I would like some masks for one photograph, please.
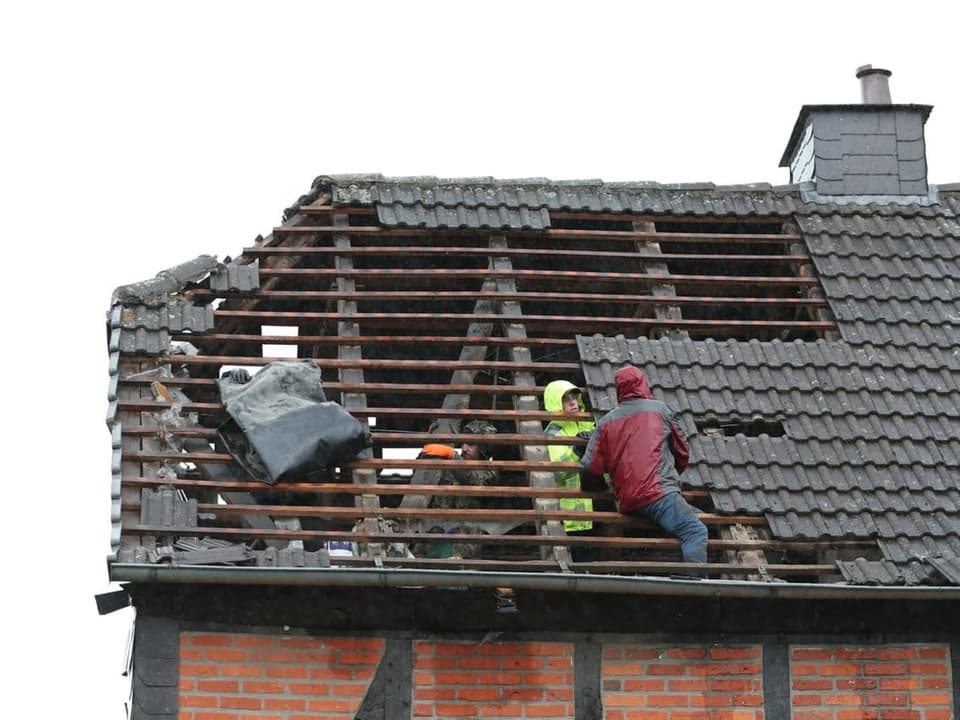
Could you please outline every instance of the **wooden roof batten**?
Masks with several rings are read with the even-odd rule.
[[[336,379],[323,383],[326,393],[363,422],[376,418],[371,447],[339,470],[349,483],[281,483],[264,493],[289,491],[322,498],[310,507],[236,504],[218,509],[201,504],[204,512],[217,518],[209,532],[222,538],[318,543],[353,538],[360,554],[346,565],[475,567],[604,572],[677,572],[677,566],[658,558],[677,554],[674,539],[656,536],[656,529],[607,512],[594,517],[625,530],[621,538],[568,538],[561,522],[574,516],[560,511],[554,473],[562,468],[548,461],[543,425],[552,417],[539,405],[545,383],[560,376],[580,382],[582,371],[573,335],[591,331],[613,335],[711,337],[724,334],[776,336],[791,331],[821,334],[836,326],[827,314],[808,321],[780,319],[785,307],[812,314],[827,307],[812,273],[770,270],[804,268],[805,251],[781,219],[765,219],[762,233],[658,232],[655,218],[615,217],[630,230],[599,229],[604,219],[588,213],[559,213],[572,221],[597,221],[598,229],[558,227],[547,231],[399,228],[360,224],[374,219],[367,208],[301,207],[294,223],[275,229],[273,238],[248,251],[262,261],[262,288],[239,294],[196,287],[198,301],[228,300],[215,311],[216,327],[204,335],[176,334],[201,346],[199,354],[176,359],[192,376],[169,380],[188,395],[180,411],[202,415],[210,426],[223,412],[212,376],[224,365],[254,366],[285,358],[264,357],[260,350],[266,344],[291,345],[322,369],[334,371]],[[443,467],[438,460],[388,460],[380,456],[385,447],[411,447],[431,440],[462,443],[461,423],[479,417],[513,429],[490,439],[510,452],[486,465],[525,480],[519,485],[459,489],[463,495],[528,500],[530,509],[489,510],[526,528],[526,533],[467,534],[466,541],[495,550],[534,549],[534,555],[453,559],[389,557],[386,550],[393,539],[430,544],[444,540],[406,532],[385,533],[381,520],[403,520],[419,507],[421,517],[458,517],[430,507],[429,484],[417,484],[421,472]],[[152,486],[149,469],[174,462],[230,466],[230,455],[198,450],[174,453],[147,444],[130,447],[124,481],[125,532],[164,534],[156,527],[133,520],[141,490]],[[712,514],[705,493],[685,490],[711,528],[711,558],[722,558],[727,550],[807,550],[814,542],[788,545],[757,537],[725,537],[729,525],[766,526],[763,518]],[[134,389],[143,382],[131,378],[119,407],[130,415],[124,437],[147,439],[153,431],[148,419],[171,405]],[[577,543],[621,548],[635,555],[588,566],[571,561],[570,546]],[[233,517],[325,519],[326,527],[230,528]],[[767,558],[757,555],[710,563],[709,573],[761,574]],[[194,495],[213,489],[188,471],[166,484]],[[728,244],[744,250],[729,269],[721,252],[691,253],[690,249]],[[785,575],[815,577],[835,569],[797,562]],[[384,482],[384,471],[401,468],[414,471],[412,484]],[[262,326],[272,324],[297,326],[297,336],[275,335]],[[186,428],[183,435],[212,440],[203,428]],[[711,300],[721,318],[696,315]],[[349,497],[348,506],[328,502],[339,494]],[[237,490],[223,474],[221,491]],[[748,308],[751,319],[737,318],[738,308]],[[783,249],[756,253],[755,244]],[[705,288],[720,288],[719,296],[702,294]],[[130,361],[156,362],[132,353]],[[454,491],[434,486],[437,497]]]

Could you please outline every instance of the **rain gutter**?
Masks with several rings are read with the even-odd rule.
[[[661,596],[760,598],[798,600],[816,599],[831,600],[853,599],[960,600],[960,586],[860,586],[836,584],[731,581],[723,580],[551,573],[521,573],[478,571],[356,568],[274,568],[223,566],[165,566],[116,563],[111,566],[111,580],[115,582],[193,584],[218,584],[326,587],[487,588],[506,586],[516,589],[546,591]]]

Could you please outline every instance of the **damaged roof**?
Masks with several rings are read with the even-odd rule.
[[[354,175],[317,177],[310,192],[284,212],[285,223],[258,248],[282,248],[309,217],[358,210],[356,226],[340,227],[342,234],[413,232],[411,243],[448,242],[463,251],[464,238],[503,231],[516,253],[537,252],[523,237],[545,238],[540,253],[555,246],[548,233],[602,232],[649,233],[664,249],[662,274],[694,289],[659,298],[660,307],[680,308],[679,315],[624,312],[593,333],[574,322],[557,331],[534,313],[520,319],[531,338],[545,342],[576,337],[567,366],[533,368],[530,380],[580,374],[597,413],[614,407],[613,372],[633,362],[647,373],[656,395],[676,409],[692,444],[691,465],[682,480],[693,490],[705,493],[714,514],[764,517],[771,537],[782,542],[813,541],[811,562],[830,557],[844,583],[870,585],[960,584],[960,326],[960,184],[933,188],[930,202],[898,204],[893,197],[866,203],[812,201],[807,186],[729,186],[579,181],[411,178]],[[227,266],[201,263],[210,280],[189,273],[174,287],[118,290],[108,321],[115,391],[124,355],[166,355],[183,335],[229,334],[252,305],[213,306],[210,297],[267,298],[298,265],[251,252]],[[751,308],[766,308],[762,291],[745,298],[718,291],[715,297],[700,297],[703,269],[675,272],[670,256],[688,258],[691,243],[705,232],[725,233],[758,246],[776,232],[792,237],[790,267],[812,264],[812,272],[796,271],[797,291],[784,291],[778,316],[765,311],[731,332],[744,314],[712,315],[728,303],[744,302]],[[124,471],[115,461],[115,546],[124,532],[119,501]],[[341,349],[337,374],[344,393],[362,391],[374,372],[352,386]],[[433,337],[444,314],[401,319]],[[470,269],[451,268],[440,294],[460,289]],[[593,275],[587,270],[551,292],[580,292]],[[531,267],[516,273],[516,286],[496,285],[493,292],[522,293]],[[323,267],[310,265],[306,253],[295,262],[321,278],[312,288],[325,288]],[[329,282],[344,293],[337,278],[367,271],[340,264]],[[357,274],[360,293],[378,289],[378,276]],[[521,423],[519,416],[492,407],[490,419]],[[297,248],[329,242],[323,227]],[[443,361],[411,351],[392,359]],[[611,267],[603,266],[596,281],[614,283]],[[821,306],[789,310],[790,301],[821,302]],[[411,308],[395,302],[397,319]],[[289,293],[306,291],[292,278]],[[109,422],[122,424],[114,404]],[[337,323],[317,312],[316,323]],[[783,313],[795,313],[796,332]],[[392,314],[381,307],[368,319]],[[449,230],[442,242],[430,231]],[[739,252],[721,244],[716,253]],[[200,352],[220,356],[212,345]],[[348,335],[342,327],[324,332]]]

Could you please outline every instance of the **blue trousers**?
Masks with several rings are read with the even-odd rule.
[[[679,492],[671,492],[658,500],[632,511],[635,514],[645,517],[654,521],[669,534],[681,540],[681,552],[684,562],[706,563],[707,559],[707,544],[708,534],[706,526],[697,518],[695,509],[689,505]]]

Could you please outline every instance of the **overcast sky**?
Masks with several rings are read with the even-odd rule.
[[[4,653],[13,707],[37,717],[66,717],[82,708],[104,718],[121,718],[126,685],[119,676],[129,613],[98,617],[92,596],[110,589],[105,568],[109,542],[110,439],[105,423],[108,362],[104,323],[112,290],[203,253],[235,256],[259,234],[267,234],[317,175],[341,173],[642,181],[785,184],[789,175],[778,164],[801,105],[860,102],[856,68],[867,63],[890,69],[893,102],[934,105],[925,133],[931,182],[960,182],[960,98],[957,91],[956,14],[947,3],[899,2],[748,3],[508,2],[107,2],[75,2],[7,2],[0,11],[2,215],[8,261],[3,289],[8,327],[3,355],[7,425],[4,555],[14,566],[7,570],[7,626],[15,645]]]

